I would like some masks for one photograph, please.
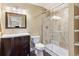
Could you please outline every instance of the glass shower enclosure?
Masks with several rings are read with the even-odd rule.
[[[69,9],[68,8],[68,4],[63,4],[59,6],[53,9],[52,8],[53,12],[50,13],[50,15],[42,20],[43,24],[42,28],[43,27],[42,31],[43,33],[42,32],[43,38],[42,36],[43,40],[42,39],[43,43],[47,46],[44,48],[46,48],[49,53],[49,54],[54,55],[52,54],[63,56],[68,56],[69,55],[68,50],[69,45],[68,44],[68,32],[69,34],[68,29],[68,23],[69,25],[68,21],[69,15],[68,17],[69,13],[68,15]]]

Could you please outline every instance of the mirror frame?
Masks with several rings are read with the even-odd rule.
[[[26,16],[27,15],[15,13],[10,12],[6,12],[5,15],[5,25],[6,29],[26,29],[27,27],[27,23],[26,20],[27,22]],[[23,27],[8,27],[8,20],[9,22],[8,14],[11,14],[20,15],[24,16],[25,22],[25,26]]]

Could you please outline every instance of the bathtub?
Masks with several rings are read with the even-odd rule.
[[[54,44],[47,44],[46,47],[46,49],[45,49],[49,54],[59,56],[68,56],[69,54],[68,53],[68,49],[65,49]]]

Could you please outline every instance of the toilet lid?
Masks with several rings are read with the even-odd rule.
[[[45,45],[41,43],[37,43],[36,45],[35,43],[36,48],[43,48],[44,46]]]

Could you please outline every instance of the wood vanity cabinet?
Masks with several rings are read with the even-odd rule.
[[[29,35],[27,36],[23,36],[10,38],[2,38],[1,41],[1,51],[2,51],[1,55],[6,56],[25,56],[30,55],[30,36]]]

